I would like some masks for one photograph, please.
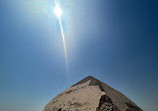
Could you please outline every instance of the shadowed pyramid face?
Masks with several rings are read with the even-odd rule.
[[[117,107],[107,95],[103,95],[100,99],[99,106],[98,106],[96,111],[119,111],[118,107]]]
[[[58,95],[49,103],[46,106],[44,110],[45,111],[143,111],[129,99],[122,94],[109,86],[96,79],[91,76],[89,76],[75,84]]]

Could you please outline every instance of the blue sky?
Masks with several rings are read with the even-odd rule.
[[[53,11],[55,5],[53,0],[0,0],[0,99],[0,110],[3,111],[42,111],[45,105],[58,94],[78,81],[89,75],[93,76],[121,92],[131,99],[145,111],[157,111],[158,109],[157,103],[158,103],[158,52],[158,12],[157,14],[158,4],[156,0],[152,0],[148,1],[144,0],[122,0],[118,1],[110,0],[60,0],[60,5],[63,11],[62,20],[66,41],[68,57],[69,71],[67,80],[63,45],[58,20]]]

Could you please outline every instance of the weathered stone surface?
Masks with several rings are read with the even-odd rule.
[[[100,100],[99,105],[96,110],[97,111],[120,111],[116,105],[114,104],[110,98],[111,97],[106,96],[108,95],[104,95],[102,96],[101,96]]]
[[[125,96],[121,93],[119,92],[107,85],[91,76],[88,76],[74,85],[64,91],[58,95],[51,101],[48,103],[44,109],[44,111],[143,111],[138,106]]]

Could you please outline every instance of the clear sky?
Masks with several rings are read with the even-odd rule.
[[[158,4],[157,0],[60,0],[60,5],[63,11],[61,18],[63,25],[66,41],[68,57],[69,71],[67,80],[66,72],[64,52],[60,30],[58,19],[54,14],[53,10],[55,5],[53,0],[0,0],[0,111],[42,111],[45,105],[58,94],[78,81],[89,75],[93,76],[121,92],[127,96],[145,111],[158,111]]]

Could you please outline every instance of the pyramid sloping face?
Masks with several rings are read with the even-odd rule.
[[[89,76],[84,79],[80,81],[74,85],[64,91],[55,97],[52,101],[48,103],[44,109],[44,111],[144,111],[138,107],[138,106],[125,96],[121,93],[117,91],[109,86],[96,79],[91,76]]]

